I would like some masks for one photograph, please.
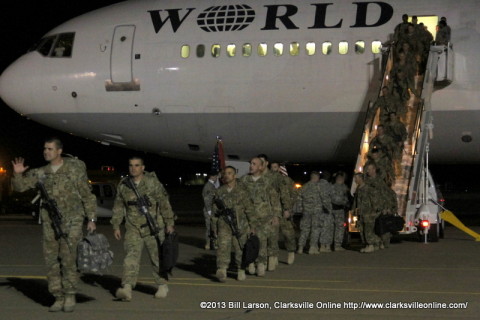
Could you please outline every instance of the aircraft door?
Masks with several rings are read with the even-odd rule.
[[[111,55],[111,81],[114,83],[127,83],[132,82],[133,78],[132,71],[132,63],[133,45],[135,30],[135,25],[123,25],[115,27],[112,44]]]

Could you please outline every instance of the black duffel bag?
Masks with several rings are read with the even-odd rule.
[[[404,220],[401,216],[392,214],[383,214],[376,218],[375,223],[375,233],[380,236],[386,233],[393,232],[397,232],[402,230],[404,226]]]

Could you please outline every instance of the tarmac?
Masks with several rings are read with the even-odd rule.
[[[116,301],[114,294],[121,281],[123,253],[122,242],[114,239],[111,227],[106,220],[98,222],[97,231],[106,235],[114,253],[114,263],[102,274],[81,274],[76,309],[72,314],[47,312],[53,300],[48,292],[42,253],[41,226],[27,216],[2,215],[0,219],[0,319],[116,319],[204,319],[215,320],[238,319],[427,319],[477,319],[480,312],[480,243],[453,227],[447,226],[444,239],[436,243],[420,243],[415,237],[405,238],[386,249],[370,254],[361,254],[359,238],[353,237],[349,250],[318,255],[298,254],[293,265],[286,265],[287,252],[281,249],[280,263],[276,271],[268,273],[263,279],[249,274],[245,282],[236,281],[236,270],[231,268],[227,282],[219,283],[215,278],[215,251],[204,249],[204,228],[200,225],[178,225],[177,230],[180,237],[180,256],[169,283],[170,290],[167,299],[154,299],[155,288],[150,265],[146,252],[143,254],[138,286],[134,289],[132,302]],[[478,233],[480,227],[473,227]]]

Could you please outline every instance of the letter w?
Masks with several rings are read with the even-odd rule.
[[[188,12],[180,19],[179,11],[183,9],[167,9],[168,15],[163,21],[160,15],[161,10],[157,10],[147,11],[150,13],[155,32],[158,33],[166,22],[170,20],[172,28],[175,33],[181,25],[188,16],[196,8],[187,8]]]

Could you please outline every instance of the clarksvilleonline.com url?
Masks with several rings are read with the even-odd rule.
[[[443,302],[386,302],[382,303],[376,302],[325,302],[321,301],[313,302],[304,301],[300,302],[284,301],[269,302],[237,301],[204,301],[199,304],[202,309],[265,309],[269,310],[280,309],[349,309],[353,310],[362,309],[467,309],[469,302],[453,302],[449,303]]]

